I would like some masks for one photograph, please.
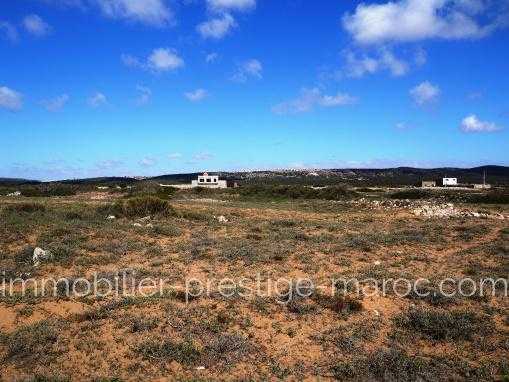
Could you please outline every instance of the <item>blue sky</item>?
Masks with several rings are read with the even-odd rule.
[[[509,0],[400,0],[388,1],[220,0],[15,0],[0,3],[0,132],[3,144],[0,153],[0,177],[55,179],[112,175],[150,175],[196,171],[286,168],[387,167],[402,165],[427,167],[490,164],[509,165]]]

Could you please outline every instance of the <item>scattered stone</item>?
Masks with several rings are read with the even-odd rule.
[[[200,366],[196,367],[196,370],[205,370],[205,367],[203,366]]]
[[[149,221],[151,218],[151,216],[145,216],[147,217],[139,218],[138,221],[143,222]]]
[[[17,191],[7,194],[8,197],[16,197],[21,196],[21,192],[20,191]]]
[[[374,262],[374,265],[377,266],[381,265],[381,261],[378,260]]]
[[[148,223],[146,226],[146,228],[153,228],[154,227],[152,223]]]
[[[38,267],[40,264],[42,260],[47,260],[52,258],[52,255],[50,251],[46,251],[39,247],[35,247],[33,254],[33,259],[32,257],[34,267]]]
[[[109,220],[113,220],[117,218],[116,217],[112,215],[110,215],[106,218]]]
[[[217,218],[218,222],[223,223],[227,223],[228,221],[228,219],[224,216],[222,215]]]
[[[138,223],[134,223],[133,226],[136,227],[142,227],[142,224]]]

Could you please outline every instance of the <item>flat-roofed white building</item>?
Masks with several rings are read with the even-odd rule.
[[[456,186],[458,185],[458,181],[457,178],[444,178],[442,179],[443,183],[443,186]]]
[[[192,180],[192,187],[196,187],[219,188],[226,188],[228,187],[227,182],[226,180],[221,180],[218,175],[209,175],[206,171],[203,175],[199,175],[197,180]]]

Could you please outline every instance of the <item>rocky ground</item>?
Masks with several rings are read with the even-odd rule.
[[[450,204],[421,200],[413,201],[366,198],[343,202],[308,200],[246,200],[233,198],[217,202],[214,196],[172,199],[172,210],[161,204],[157,214],[144,214],[145,210],[111,208],[121,197],[102,193],[59,198],[0,198],[0,267],[6,278],[92,280],[97,275],[112,281],[121,277],[129,281],[119,289],[125,292],[145,278],[164,279],[163,293],[145,297],[139,294],[67,296],[65,288],[58,287],[56,295],[38,296],[31,284],[24,295],[18,282],[12,293],[0,294],[0,374],[4,381],[43,380],[278,380],[502,380],[509,376],[509,306],[502,282],[495,285],[495,295],[481,295],[474,285],[487,277],[506,280],[509,273],[509,210],[505,206]],[[383,293],[372,294],[373,282],[402,279],[414,281],[424,277],[430,282],[401,297],[402,284]],[[295,293],[299,280],[309,278],[316,288],[305,287],[305,297]],[[345,279],[361,280],[360,292],[338,284]],[[227,278],[235,282],[226,295],[221,293],[218,282]],[[454,294],[458,282],[466,278],[473,280],[463,284],[470,296]],[[449,278],[445,294],[437,293],[439,281]],[[247,288],[262,284],[261,293],[245,294]],[[269,281],[280,280],[278,287],[268,288]],[[197,293],[209,281],[209,293]],[[335,280],[337,294],[332,293]]]

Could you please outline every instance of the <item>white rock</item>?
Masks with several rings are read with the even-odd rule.
[[[151,218],[151,216],[145,216],[147,217],[139,218],[138,221],[143,222],[149,221]]]
[[[52,255],[50,251],[46,251],[41,248],[37,247],[34,249],[33,256],[33,263],[34,267],[38,267],[39,266],[41,261],[43,260],[47,260],[52,258]]]
[[[374,262],[374,265],[379,266],[377,265],[381,265],[381,261],[378,260]]]
[[[116,217],[112,215],[110,215],[105,219],[111,220],[116,219]]]
[[[222,216],[220,216],[217,218],[218,222],[223,223],[227,223],[228,221],[228,219],[224,216],[220,215]]]
[[[145,226],[148,228],[153,228],[154,227],[152,223],[149,223]]]
[[[136,227],[142,227],[142,224],[138,223],[134,223],[133,226]]]
[[[205,370],[205,367],[203,366],[200,366],[196,367],[196,370]]]

